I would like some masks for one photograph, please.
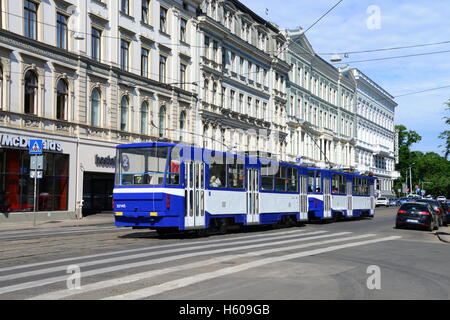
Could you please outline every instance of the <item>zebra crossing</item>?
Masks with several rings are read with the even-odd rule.
[[[380,237],[373,233],[365,234],[355,234],[351,232],[332,232],[324,230],[280,230],[255,234],[239,234],[238,236],[201,239],[154,245],[141,248],[133,248],[90,255],[65,258],[0,268],[0,299],[31,299],[35,300],[82,299],[87,295],[95,295],[96,299],[149,299],[164,293],[213,280],[248,270],[295,259],[351,248],[400,239],[400,236],[388,236]],[[68,281],[71,275],[67,273],[68,266],[77,266],[80,271],[81,287],[74,289],[68,289]]]

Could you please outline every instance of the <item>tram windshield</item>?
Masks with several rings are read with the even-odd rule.
[[[159,186],[164,185],[166,179],[167,184],[174,185],[179,184],[180,178],[180,167],[179,150],[168,147],[147,147],[143,148],[118,148],[116,172],[116,185],[126,186],[129,185],[142,185]]]

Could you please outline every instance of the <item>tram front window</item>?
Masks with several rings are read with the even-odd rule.
[[[169,147],[146,147],[144,148],[127,148],[119,149],[118,154],[118,164],[116,172],[116,185],[146,185],[159,186],[164,184],[164,178],[166,171],[167,158],[169,153]]]

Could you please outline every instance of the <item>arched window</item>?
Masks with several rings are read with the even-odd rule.
[[[58,81],[57,88],[57,95],[56,118],[59,120],[67,120],[67,116],[68,90],[68,86],[67,82],[63,79],[62,79]]]
[[[35,114],[37,113],[37,109],[38,83],[38,79],[35,73],[35,72],[30,70],[26,73],[25,78],[25,83],[24,106],[24,113],[29,114]]]
[[[159,111],[159,137],[164,137],[165,133],[166,125],[166,108],[163,106],[162,105]]]
[[[184,111],[180,113],[179,125],[180,129],[180,141],[184,141],[186,136],[184,131],[186,130],[186,114]]]
[[[128,131],[128,113],[129,101],[127,96],[123,96],[121,101],[120,110],[120,116],[121,114],[120,121],[120,130],[124,131]]]
[[[92,92],[91,97],[91,125],[99,127],[100,125],[100,120],[101,94],[99,90],[100,89],[95,88]]]
[[[146,135],[148,134],[148,104],[147,102],[143,102],[141,106],[141,134]]]

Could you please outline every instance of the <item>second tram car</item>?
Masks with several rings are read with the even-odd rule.
[[[117,159],[115,185],[113,196],[116,226],[154,229],[161,233],[172,231],[217,229],[224,233],[231,226],[285,224],[292,224],[310,220],[334,220],[338,218],[365,217],[373,217],[375,208],[374,193],[374,178],[345,172],[312,168],[266,159],[211,150],[184,145],[156,142],[121,145],[117,146]]]

